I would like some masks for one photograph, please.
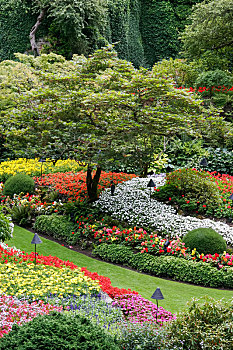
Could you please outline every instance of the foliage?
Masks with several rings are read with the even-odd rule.
[[[208,209],[212,213],[216,207],[217,210],[221,200],[221,194],[218,187],[218,184],[215,183],[208,174],[202,171],[197,171],[194,169],[180,169],[168,174],[167,175],[167,183],[171,185],[176,188],[175,194],[170,193],[171,200],[173,201],[172,197],[176,195],[178,189],[179,193],[177,197],[175,197],[174,201],[177,201],[181,209],[186,210],[186,209],[191,210],[198,210],[199,213]],[[154,196],[156,197],[156,193]]]
[[[2,339],[0,345],[0,349],[10,349],[21,348],[22,350],[33,349],[43,348],[44,350],[54,348],[62,350],[86,349],[113,350],[120,349],[112,338],[104,333],[98,326],[94,325],[87,319],[78,315],[51,312],[48,316],[39,316],[30,322],[22,326],[14,325],[11,332]]]
[[[231,88],[232,86],[233,80],[232,76],[224,71],[217,69],[216,70],[203,72],[198,76],[195,83],[195,87],[197,88],[202,87],[206,87],[207,91],[206,95],[207,97],[211,97],[214,93],[215,89],[213,88],[218,88],[222,87],[227,88]]]
[[[122,264],[124,264],[141,272],[145,272],[158,277],[166,277],[185,282],[217,288],[220,287],[229,288],[233,288],[232,280],[233,276],[233,272],[232,268],[226,268],[219,270],[212,266],[201,261],[197,262],[191,260],[187,260],[171,256],[164,256],[156,257],[149,254],[134,253],[132,248],[114,244],[109,245],[105,243],[96,247],[93,252],[97,256],[106,261],[115,262]]]
[[[203,143],[202,139],[189,139],[184,137],[181,138],[175,137],[171,139],[166,149],[166,152],[169,158],[169,165],[175,168],[179,168],[186,167],[184,168],[198,167],[200,161],[203,157],[207,157],[208,151],[203,147]]]
[[[108,18],[109,36],[108,40],[112,43],[116,43],[115,47],[118,54],[120,58],[125,59],[132,62],[134,66],[138,68],[143,65],[144,50],[143,49],[142,40],[140,30],[141,2],[140,0],[108,0]]]
[[[157,324],[149,324],[146,323],[142,324],[128,324],[127,327],[122,326],[122,331],[123,335],[121,339],[120,338],[120,343],[123,349],[128,350],[135,350],[139,348],[139,346],[141,350],[152,350],[160,348],[165,350],[167,349],[166,344],[166,334],[164,328],[158,329]]]
[[[226,243],[222,236],[217,233],[217,232],[210,228],[199,228],[188,232],[183,238],[183,242],[184,242],[186,246],[192,249],[196,248],[199,252],[206,254],[213,254],[217,253],[219,254],[223,253],[226,249],[227,248]]]
[[[12,236],[13,229],[14,225],[11,222],[9,218],[4,215],[2,211],[2,207],[0,207],[0,241],[3,242],[10,239]]]
[[[28,175],[24,174],[16,174],[16,175],[9,177],[4,184],[3,191],[3,195],[11,197],[11,198],[16,194],[24,193],[25,194],[30,193],[28,194],[33,194],[35,190],[35,183],[33,179]]]
[[[41,215],[36,218],[36,220],[34,226],[35,230],[42,233],[47,234],[57,239],[62,240],[70,244],[74,244],[72,237],[72,231],[74,234],[75,227],[76,226],[65,217],[61,215]]]
[[[208,156],[206,156],[207,161],[207,165],[206,169],[209,171],[214,172],[214,171],[222,174],[226,174],[233,175],[233,170],[232,166],[233,160],[233,152],[224,148],[223,149],[219,148],[213,149],[215,148],[208,148]]]
[[[167,331],[168,338],[167,340],[170,349],[174,349],[182,344],[182,350],[210,349],[218,350],[223,349],[225,350],[232,349],[233,326],[232,321],[232,302],[227,302],[223,300],[217,301],[212,298],[206,296],[206,297],[199,299],[200,298],[195,298],[187,304],[187,308],[184,312],[178,313],[176,320],[169,324]]]
[[[176,22],[173,10],[170,1],[151,1],[146,0],[142,1],[141,24],[141,32],[143,43],[145,58],[145,60],[149,67],[152,67],[154,63],[164,58],[170,57],[174,57],[177,53],[177,41]]]
[[[186,26],[185,30],[181,36],[182,41],[184,46],[184,50],[187,55],[193,59],[195,57],[199,57],[204,53],[205,58],[209,63],[210,69],[217,68],[221,69],[218,60],[222,62],[228,60],[228,65],[232,52],[232,0],[213,0],[206,2],[202,2],[194,7],[192,14],[190,17],[191,24]],[[218,19],[216,22],[216,16]]]

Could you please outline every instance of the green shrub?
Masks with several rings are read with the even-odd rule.
[[[12,176],[6,180],[3,190],[3,195],[9,196],[12,198],[14,194],[18,194],[23,193],[25,194],[30,193],[28,194],[33,194],[35,190],[35,183],[33,179],[28,175],[24,174],[17,174],[13,176]]]
[[[200,299],[194,299],[187,304],[187,310],[178,314],[176,319],[168,325],[167,332],[168,337],[167,341],[170,349],[177,349],[182,343],[182,349],[190,350],[209,349],[218,350],[223,349],[228,350],[233,349],[233,345],[232,341],[233,337],[233,321],[232,316],[233,302],[217,301],[209,297],[205,297]]]
[[[188,232],[183,238],[183,242],[184,242],[186,247],[192,249],[196,248],[197,251],[201,253],[208,254],[213,254],[217,253],[220,254],[226,251],[227,247],[226,243],[222,236],[214,230],[211,228],[199,228]]]
[[[161,256],[157,257],[144,253],[134,253],[132,248],[115,244],[109,245],[105,243],[96,247],[92,252],[104,260],[124,264],[136,269],[141,272],[149,273],[158,277],[166,277],[185,282],[217,288],[218,287],[233,288],[233,268],[226,268],[219,270],[207,263],[201,261],[199,262],[171,256]]]
[[[73,244],[72,237],[72,233],[75,229],[75,225],[71,222],[65,217],[60,215],[41,215],[36,218],[36,220],[34,226],[35,230],[41,233],[44,233],[49,235],[57,239],[63,240],[69,244]]]
[[[7,217],[2,213],[2,210],[0,206],[0,241],[3,242],[6,240],[9,240],[12,236],[13,229],[13,225]]]
[[[17,349],[24,350],[35,350],[39,349],[48,350],[54,349],[59,350],[91,350],[118,350],[120,349],[113,339],[97,326],[92,324],[90,321],[83,317],[73,314],[65,314],[56,312],[52,312],[51,314],[44,316],[38,316],[31,321],[20,326],[16,324],[13,325],[11,332],[3,337],[0,342],[0,350],[13,350]]]
[[[212,148],[208,148],[208,156],[206,157],[208,165],[207,165],[206,169],[209,171],[216,171],[221,173],[222,174],[226,174],[233,175],[233,152],[232,150],[228,150],[225,148],[218,148],[214,149]]]

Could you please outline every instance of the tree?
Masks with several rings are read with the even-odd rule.
[[[90,200],[96,200],[95,188],[102,168],[106,167],[107,160],[122,161],[130,153],[132,158],[140,160],[142,170],[147,168],[152,159],[153,151],[157,148],[153,141],[157,138],[170,137],[184,131],[193,135],[200,135],[205,132],[221,129],[224,123],[223,119],[216,116],[215,111],[207,110],[202,107],[201,102],[190,93],[174,89],[174,81],[164,74],[155,70],[135,69],[131,63],[118,59],[116,52],[109,47],[97,51],[88,58],[81,56],[74,56],[72,61],[67,61],[61,56],[53,54],[45,55],[36,58],[20,54],[16,55],[33,77],[32,84],[25,92],[25,86],[14,95],[16,101],[13,107],[5,111],[2,116],[2,122],[7,140],[6,145],[14,149],[18,156],[44,156],[60,158],[68,156],[83,160],[88,164],[87,183]],[[93,163],[97,164],[98,169],[96,178],[92,180],[91,173]],[[132,148],[133,144],[138,145],[133,152]],[[148,149],[151,150],[148,158]]]
[[[190,17],[191,24],[186,26],[185,31],[181,34],[181,39],[183,43],[185,53],[189,58],[200,57],[202,54],[207,59],[212,61],[212,67],[209,69],[213,69],[213,63],[216,63],[217,68],[222,69],[223,63],[226,57],[230,61],[233,50],[233,0],[214,0],[210,1],[204,1],[201,3],[194,6],[193,11]]]

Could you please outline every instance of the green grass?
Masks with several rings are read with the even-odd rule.
[[[144,297],[152,301],[151,296],[158,286],[160,288],[164,296],[164,300],[159,301],[159,305],[172,312],[175,313],[183,310],[187,301],[191,300],[192,297],[201,297],[207,295],[212,297],[218,300],[223,298],[228,299],[233,298],[233,291],[201,287],[189,284],[181,283],[176,282],[147,275],[126,269],[107,263],[93,259],[64,247],[52,241],[42,238],[43,243],[37,246],[37,251],[39,254],[56,256],[63,260],[68,260],[73,262],[80,267],[86,267],[91,271],[110,278],[113,286],[121,288],[129,288],[138,292]],[[34,235],[34,234],[22,228],[15,226],[14,232],[14,236],[11,240],[6,242],[9,246],[15,246],[24,251],[29,253],[34,250],[34,245],[31,245],[31,241]]]

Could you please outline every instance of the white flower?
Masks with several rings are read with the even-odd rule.
[[[153,199],[150,200],[150,192],[154,190],[147,187],[149,180],[148,178],[134,178],[131,180],[117,185],[113,196],[111,196],[110,188],[102,192],[98,201],[94,205],[98,207],[103,211],[120,220],[126,221],[131,225],[150,227],[163,233],[169,233],[171,237],[176,237],[177,233],[181,237],[189,231],[197,228],[204,227],[212,228],[220,234],[221,234],[228,244],[233,244],[233,228],[228,225],[221,222],[208,219],[204,219],[202,220],[194,217],[178,215],[173,207],[159,202]],[[152,177],[156,187],[162,186],[165,182],[165,177],[163,176]]]

